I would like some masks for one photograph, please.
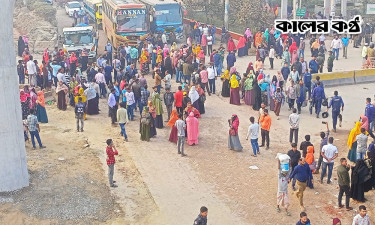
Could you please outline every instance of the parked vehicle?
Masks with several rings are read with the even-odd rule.
[[[71,2],[67,2],[65,5],[65,9],[67,14],[71,17],[73,16],[74,11],[80,11],[81,7],[82,7],[80,3],[77,1],[73,1]]]

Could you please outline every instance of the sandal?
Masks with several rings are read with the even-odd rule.
[[[276,209],[279,214],[281,210],[280,209],[280,208],[278,208]]]
[[[287,216],[291,216],[291,214],[288,210],[286,213]]]

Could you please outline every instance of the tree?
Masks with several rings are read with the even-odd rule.
[[[0,141],[1,145],[0,156],[0,192],[16,190],[25,187],[29,185],[29,177],[27,167],[26,153],[24,139],[21,114],[21,109],[18,84],[15,49],[13,41],[13,16],[15,0],[8,0],[6,1],[2,1],[2,5],[0,8],[0,13],[2,16],[2,23],[0,23],[0,29],[2,33],[0,37],[0,67],[0,125],[1,129],[0,134]]]

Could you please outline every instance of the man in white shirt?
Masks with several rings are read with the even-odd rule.
[[[134,119],[134,112],[133,112],[135,105],[135,99],[134,94],[131,88],[126,89],[127,92],[125,94],[125,95],[127,102],[127,109],[128,117],[132,122]]]
[[[124,48],[126,52],[126,58],[127,64],[126,64],[127,66],[131,64],[131,60],[130,56],[131,46],[128,45],[128,43],[125,43],[125,48]]]
[[[208,68],[207,67],[208,77],[209,85],[209,89],[214,95],[215,93],[215,84],[217,73],[216,68],[215,70],[212,62],[210,62]]]
[[[210,32],[206,38],[207,38],[208,53],[208,55],[211,55],[212,51],[213,39],[213,37]]]
[[[337,61],[338,59],[339,53],[339,49],[342,48],[342,40],[338,38],[337,34],[334,39],[333,39],[331,43],[331,47],[333,54],[333,55],[336,59]]]
[[[294,136],[295,142],[294,143],[298,144],[298,137],[299,123],[300,117],[299,119],[299,114],[297,114],[297,109],[295,108],[293,108],[292,114],[289,115],[290,132],[289,141],[292,145],[293,138],[293,134]]]
[[[247,132],[246,140],[248,140],[249,135],[250,137],[251,143],[253,151],[253,152],[252,156],[256,157],[258,153],[259,154],[260,154],[259,149],[258,141],[259,129],[259,124],[255,122],[255,118],[254,117],[250,117],[250,120],[251,124],[248,129],[248,134]]]
[[[338,152],[337,147],[333,145],[333,141],[334,139],[333,137],[329,137],[328,141],[328,145],[323,146],[321,153],[322,157],[323,157],[322,170],[321,176],[320,183],[323,183],[323,179],[326,173],[327,167],[328,165],[328,171],[327,184],[330,184],[331,181],[330,180],[331,177],[334,164],[334,159],[338,156]]]
[[[33,60],[33,56],[31,56],[30,55],[29,60],[26,65],[29,78],[29,84],[35,86],[37,85],[37,78],[36,80],[37,71],[36,66]]]
[[[102,72],[102,68],[100,68],[99,67],[98,72],[95,76],[96,83],[99,85],[100,89],[100,96],[101,96],[105,97],[107,92],[106,89],[105,77],[103,73]]]
[[[371,225],[371,222],[369,216],[367,214],[367,210],[365,206],[364,205],[360,205],[359,208],[359,214],[356,215],[353,219],[352,225]]]
[[[165,32],[162,34],[162,38],[161,36],[163,44],[167,44],[167,38]]]
[[[61,68],[58,70],[57,77],[57,78],[59,82],[62,81],[66,86],[67,84],[65,77],[65,75],[61,72],[63,72],[63,68]]]
[[[275,56],[275,50],[273,46],[273,45],[270,46],[269,55],[270,66],[271,68],[269,69],[273,69],[273,63]]]

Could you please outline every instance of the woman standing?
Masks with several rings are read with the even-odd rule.
[[[32,87],[29,94],[30,96],[30,109],[35,109],[36,105],[36,102],[38,98],[36,92],[35,94],[35,89],[36,88]]]
[[[95,84],[94,83],[90,83],[88,88],[84,91],[85,96],[86,94],[87,102],[87,114],[90,115],[95,115],[99,114],[98,103],[98,97],[96,96],[99,96],[96,91],[94,87]]]
[[[22,37],[23,36],[19,36],[18,43],[18,56],[21,57],[22,57],[23,52],[25,49],[25,43]]]
[[[139,138],[143,141],[150,141],[151,122],[151,115],[148,110],[148,107],[146,106],[144,106],[140,120],[140,131],[141,137]]]
[[[222,82],[223,80],[222,89],[221,95],[224,97],[230,97],[230,77],[229,70],[226,70],[222,76],[221,77]]]
[[[230,150],[241,151],[242,151],[243,148],[240,142],[238,134],[239,120],[236,114],[233,114],[231,118],[231,119],[228,120],[230,129],[229,130],[228,147]]]
[[[254,101],[254,92],[253,85],[254,87],[255,74],[254,76],[253,71],[250,71],[249,75],[244,84],[244,90],[245,92],[244,101],[246,105],[253,105]]]
[[[205,114],[205,108],[204,104],[206,100],[206,98],[205,91],[202,89],[200,84],[198,84],[197,87],[197,91],[199,95],[198,104],[199,106],[199,110],[200,114]]]
[[[70,74],[71,76],[75,74],[78,62],[77,56],[76,58],[74,51],[72,54],[71,52],[70,61],[69,59],[70,63]]]
[[[230,104],[239,105],[240,105],[239,85],[239,83],[237,79],[235,74],[234,73],[231,77],[230,83],[231,87],[230,92]]]
[[[66,98],[66,94],[68,91],[68,87],[61,81],[60,80],[56,88],[57,98],[57,103],[58,109],[62,110],[66,110],[67,108]]]
[[[147,53],[145,48],[142,52],[140,59],[141,67],[141,73],[144,74],[148,74],[149,72],[149,65],[148,60],[149,62],[148,55],[148,51]]]
[[[192,86],[190,89],[189,93],[189,97],[193,107],[195,108],[199,111],[201,111],[199,107],[199,101],[198,101],[200,96],[199,95],[197,91],[196,90],[195,86]]]
[[[177,144],[178,137],[177,126],[176,128],[175,123],[178,119],[178,114],[176,109],[173,109],[171,114],[169,122],[168,121],[167,126],[171,127],[171,133],[170,131],[169,141]]]
[[[355,127],[351,130],[348,138],[347,145],[349,148],[349,150],[347,158],[352,162],[356,162],[356,153],[357,145],[356,136],[360,134],[361,132],[361,122],[357,121],[355,124]]]
[[[289,110],[292,110],[294,107],[294,105],[296,97],[296,89],[294,83],[294,82],[291,78],[290,80],[290,84],[292,84],[288,87],[287,92],[288,100]]]
[[[158,92],[154,92],[154,95],[152,99],[152,106],[154,109],[156,114],[155,121],[155,127],[160,129],[163,128],[163,118],[162,120],[163,109],[162,104],[160,98],[160,94]]]
[[[38,94],[38,97],[36,103],[37,103],[36,108],[36,113],[38,121],[38,122],[43,123],[48,123],[48,119],[45,107],[45,99],[43,91],[38,91],[37,96]]]
[[[283,63],[287,63],[289,67],[290,65],[291,55],[286,46],[285,48],[282,56],[283,62]]]
[[[239,57],[241,57],[246,55],[246,39],[243,35],[239,40],[237,44],[238,54]]]
[[[199,122],[197,118],[195,117],[193,112],[190,112],[188,118],[186,118],[187,139],[187,143],[190,145],[196,145],[198,144],[199,130]]]
[[[279,115],[282,103],[283,103],[285,97],[284,96],[282,92],[280,87],[278,87],[277,86],[276,91],[274,94],[274,103],[275,105],[274,110],[275,114],[278,118],[276,119],[279,119]]]
[[[20,97],[22,112],[22,118],[23,120],[27,119],[27,117],[30,113],[30,108],[29,103],[30,101],[29,94],[26,93],[25,90],[20,89]]]
[[[236,47],[232,37],[229,37],[227,45],[227,50],[228,52],[232,52],[237,49],[236,48]]]

